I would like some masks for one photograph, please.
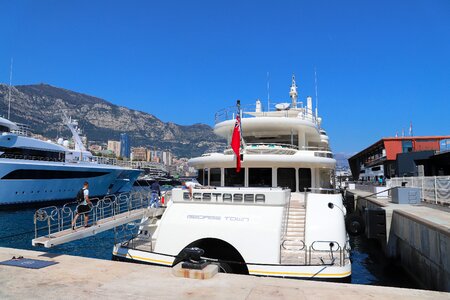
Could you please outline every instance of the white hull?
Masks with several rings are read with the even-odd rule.
[[[249,275],[264,276],[287,278],[308,279],[327,279],[331,280],[336,279],[345,279],[351,276],[351,265],[349,264],[341,267],[339,266],[322,266],[286,265],[276,264],[272,265],[266,264],[246,264],[248,269]],[[175,261],[173,256],[139,250],[125,248],[119,245],[114,245],[113,254],[118,260],[122,260],[146,263],[159,266],[172,267]]]
[[[77,191],[82,187],[84,182],[88,181],[90,185],[90,193],[91,197],[99,197],[110,193],[125,192],[130,190],[134,182],[140,173],[140,170],[127,169],[113,166],[90,163],[75,163],[49,162],[21,160],[7,159],[0,159],[0,205],[12,205],[62,200],[75,199]]]
[[[245,264],[244,274],[264,276],[299,278],[343,279],[351,276],[351,264],[349,258],[349,251],[342,209],[342,198],[340,194],[319,194],[307,193],[305,202],[297,193],[292,198],[289,190],[275,189],[235,188],[195,189],[193,200],[186,199],[186,192],[178,189],[174,190],[172,200],[158,223],[145,218],[141,222],[140,233],[145,232],[152,237],[147,240],[139,235],[128,243],[116,244],[112,254],[118,259],[141,262],[170,267],[179,262],[175,259],[187,247],[205,247],[205,257],[227,261],[232,261],[237,264]],[[301,231],[293,227],[291,218],[295,219],[295,215],[288,211],[302,202],[306,204],[305,227],[301,227]],[[214,248],[210,248],[205,240],[222,243],[237,254],[232,258],[224,258]],[[253,202],[236,199],[237,194],[248,195],[265,195],[264,200],[258,202],[255,196]],[[302,239],[303,249],[289,248],[289,244],[297,239]],[[329,202],[341,209],[329,209]],[[232,195],[230,200],[224,195]],[[330,252],[330,242],[333,246]],[[293,232],[296,236],[292,237]]]

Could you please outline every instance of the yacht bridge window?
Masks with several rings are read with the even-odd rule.
[[[285,187],[290,188],[291,192],[295,192],[296,190],[296,172],[295,168],[278,168],[277,171],[277,185],[280,187]]]
[[[272,168],[249,168],[249,176],[248,180],[249,182],[248,186],[251,187],[272,187]]]
[[[244,187],[245,185],[245,170],[243,167],[238,174],[238,171],[237,173],[235,168],[226,168],[225,171],[225,186],[230,187]]]
[[[61,152],[30,149],[20,148],[14,148],[0,147],[0,151],[4,153],[0,156],[1,158],[22,159],[31,160],[54,161],[61,161],[59,162],[65,161],[65,153]]]
[[[21,180],[25,180],[56,179],[77,179],[90,178],[102,176],[109,174],[109,172],[91,171],[78,171],[56,170],[28,169],[17,169],[7,174],[0,179],[5,180],[15,180],[19,179]]]
[[[10,129],[7,127],[6,126],[0,125],[0,132],[10,132]]]

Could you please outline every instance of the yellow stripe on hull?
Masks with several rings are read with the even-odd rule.
[[[265,271],[257,270],[249,270],[249,273],[253,275],[267,275],[288,276],[297,276],[308,277],[312,276],[317,277],[330,277],[341,278],[346,277],[351,275],[351,271],[342,273],[318,273],[320,274],[313,273],[309,273],[289,272]]]
[[[289,272],[270,271],[254,270],[249,270],[249,274],[254,275],[267,275],[280,276],[303,277],[312,277],[310,276],[319,277],[324,277],[343,278],[351,275],[351,271],[342,273],[311,273]],[[167,266],[172,266],[172,262],[161,260],[152,259],[144,257],[136,256],[132,256],[128,254],[124,255],[113,251],[113,255],[114,255],[126,258],[141,260],[159,264],[163,264]]]
[[[152,259],[138,256],[132,256],[128,254],[125,255],[117,253],[118,252],[113,252],[113,256],[114,255],[126,258],[135,259],[140,260],[147,261],[155,263],[163,264],[168,266],[172,266],[172,262],[161,260]]]

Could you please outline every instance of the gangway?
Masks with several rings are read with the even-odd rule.
[[[108,195],[101,199],[90,199],[94,204],[88,212],[90,227],[81,226],[84,221],[84,217],[80,215],[74,231],[72,228],[72,221],[76,213],[76,203],[69,203],[59,208],[55,206],[50,206],[37,210],[34,215],[35,233],[35,237],[32,241],[32,246],[43,246],[48,248],[65,243],[92,236],[104,231],[117,227],[142,218],[145,216],[152,218],[158,217],[162,215],[165,209],[164,207],[153,207],[151,200],[151,192],[133,192],[117,195]],[[39,233],[45,231],[45,235],[39,237]]]

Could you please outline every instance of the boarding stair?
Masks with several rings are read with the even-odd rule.
[[[289,206],[287,216],[287,224],[285,233],[284,238],[281,245],[281,264],[305,264],[306,260],[305,255],[305,244],[304,242],[305,226],[306,208],[303,200],[292,196]]]
[[[280,249],[280,263],[284,265],[332,265],[336,262],[342,263],[343,259],[342,253],[343,249],[336,249],[336,245],[329,250],[317,250],[318,246],[328,245],[331,241],[318,241],[314,242],[310,245],[305,245],[305,237],[307,202],[307,194],[305,193],[303,197],[298,194],[293,193],[288,206],[286,226]]]
[[[34,213],[35,237],[32,241],[32,246],[43,246],[47,248],[98,234],[99,233],[141,219],[145,216],[153,218],[157,218],[161,216],[165,209],[158,204],[151,202],[151,192],[141,192],[123,193],[119,195],[108,195],[101,199],[91,199],[92,204],[89,213],[89,220],[88,227],[83,227],[84,218],[83,214],[79,216],[74,230],[72,227],[72,221],[76,214],[77,203],[68,203],[61,207],[52,206],[39,209]]]

